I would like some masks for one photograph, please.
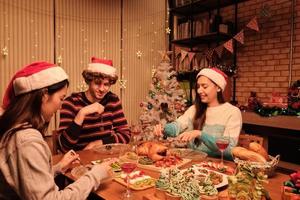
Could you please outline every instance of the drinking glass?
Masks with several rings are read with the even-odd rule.
[[[139,124],[135,124],[133,122],[130,129],[131,131],[131,139],[130,137],[131,150],[134,152],[136,152],[137,144],[139,140],[141,132],[142,132],[141,126]]]
[[[131,200],[133,199],[130,189],[129,185],[130,183],[130,176],[129,176],[131,172],[133,172],[137,166],[136,163],[124,162],[126,163],[121,164],[121,168],[123,172],[127,174],[126,181],[126,190],[123,195],[123,200]]]
[[[228,146],[229,144],[229,137],[227,136],[218,136],[217,138],[216,136],[216,141],[215,141],[217,146],[221,153],[221,162],[222,166],[224,164],[223,161],[223,156],[224,152]]]

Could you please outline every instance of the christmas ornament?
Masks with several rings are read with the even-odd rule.
[[[150,111],[153,107],[154,106],[150,103],[148,103],[147,107]]]
[[[126,86],[127,80],[123,79],[121,79],[120,78],[119,83],[121,87],[121,89],[126,89]]]
[[[57,58],[56,63],[60,66],[62,63],[62,56],[60,54]]]
[[[166,34],[170,34],[171,32],[171,30],[168,26],[166,29]]]
[[[140,59],[142,57],[142,53],[139,49],[136,53],[138,59]]]
[[[8,56],[8,50],[7,46],[4,46],[1,51],[2,56],[4,57]]]
[[[83,81],[77,86],[78,93],[79,92],[86,91],[88,88],[87,84]]]

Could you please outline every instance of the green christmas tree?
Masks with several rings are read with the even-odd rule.
[[[149,91],[146,101],[142,102],[140,106],[142,107],[142,113],[139,119],[143,128],[144,132],[152,132],[153,125],[160,124],[165,125],[166,123],[174,121],[178,117],[183,114],[186,109],[186,101],[187,103],[185,92],[180,86],[179,82],[177,80],[177,74],[173,67],[171,66],[169,57],[167,52],[162,52],[162,60],[155,70],[153,71],[152,80]]]

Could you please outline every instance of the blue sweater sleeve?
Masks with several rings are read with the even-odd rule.
[[[177,136],[179,132],[179,128],[176,122],[171,122],[173,123],[169,123],[165,125],[164,130],[164,135],[168,136],[169,137],[175,137]]]
[[[215,142],[216,141],[215,137],[211,135],[204,132],[203,131],[200,137],[200,138],[202,141],[207,147],[211,152],[209,152],[207,153],[211,156],[217,156],[221,154],[221,153],[218,148]],[[226,159],[233,160],[231,152],[232,149],[235,145],[235,141],[230,138],[229,146],[228,146],[224,152],[224,158]]]

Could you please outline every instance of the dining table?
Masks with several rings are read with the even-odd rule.
[[[118,200],[122,199],[122,195],[126,189],[125,186],[115,181],[111,178],[102,182],[97,190],[93,192],[93,196],[97,197],[100,199],[114,200]],[[283,185],[283,182],[289,180],[289,174],[284,171],[276,171],[274,176],[268,178],[268,182],[265,186],[265,188],[268,192],[272,200],[281,200],[281,189]],[[118,154],[104,154],[94,150],[85,150],[83,151],[76,151],[79,155],[81,160],[81,164],[86,165],[91,164],[91,161],[100,160],[107,158],[114,157],[118,157]],[[132,190],[133,199],[138,200],[150,200],[152,195],[154,194],[156,190],[155,187],[153,187],[143,190]],[[146,174],[156,179],[159,177],[160,173],[157,171],[142,169]],[[75,181],[76,178],[74,178],[69,170],[64,174],[65,178],[69,181]],[[53,164],[57,163],[61,159],[63,155],[53,155]],[[204,161],[210,161],[219,163],[220,159],[216,158],[206,157]],[[228,166],[235,167],[235,162],[231,161],[224,160],[224,164]],[[196,161],[192,160],[192,161],[188,163],[184,166],[181,167],[184,168],[191,166],[192,164],[196,164],[201,161]],[[74,164],[75,165],[70,167],[72,168],[79,164]],[[155,199],[153,195],[153,199]]]

